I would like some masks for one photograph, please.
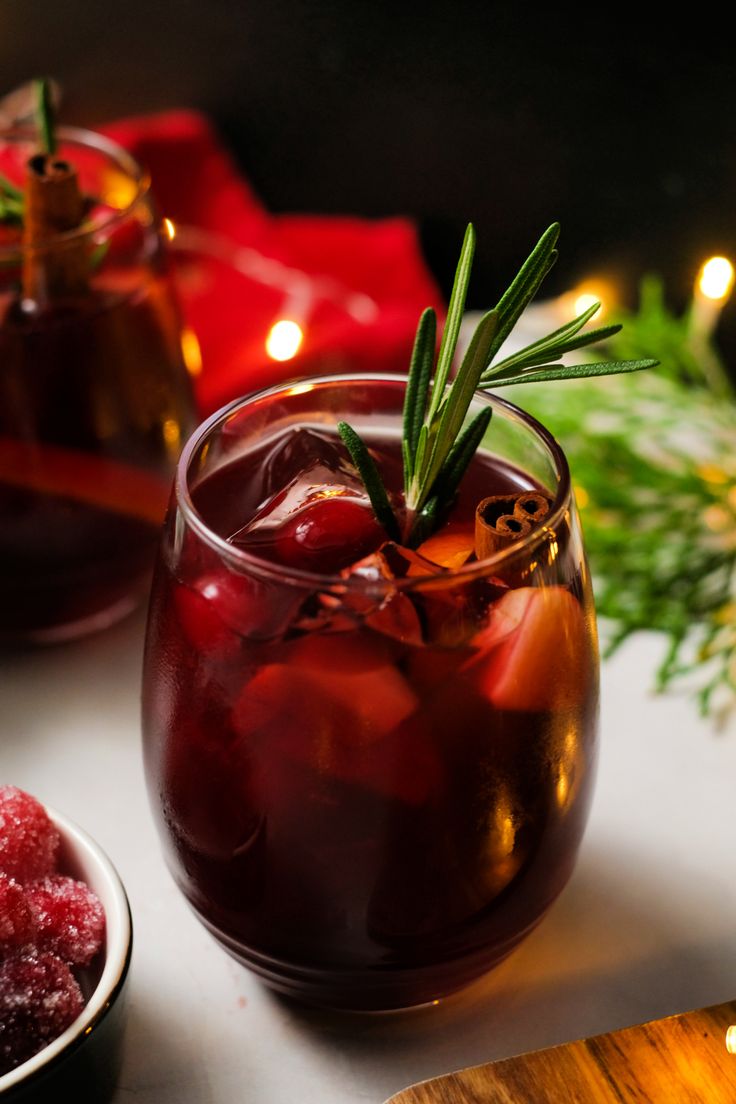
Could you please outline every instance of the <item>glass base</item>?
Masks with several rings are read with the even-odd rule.
[[[109,628],[131,614],[140,604],[144,595],[144,590],[138,590],[115,601],[105,609],[71,622],[43,629],[35,629],[18,633],[14,638],[30,644],[43,645],[52,645],[72,641]]]
[[[536,918],[527,928],[505,941],[461,957],[440,963],[407,968],[396,966],[343,970],[297,966],[253,951],[215,928],[195,908],[195,913],[217,941],[231,956],[258,976],[262,982],[277,993],[301,1004],[325,1010],[365,1014],[385,1014],[414,1011],[434,1005],[468,987],[498,966],[539,923],[545,913]]]

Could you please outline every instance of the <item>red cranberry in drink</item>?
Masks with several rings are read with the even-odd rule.
[[[322,498],[308,504],[289,517],[279,530],[275,544],[276,555],[283,564],[322,574],[331,574],[357,561],[380,544],[385,538],[385,534],[376,520],[369,503],[335,495]]]

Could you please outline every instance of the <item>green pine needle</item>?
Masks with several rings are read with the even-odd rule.
[[[437,365],[427,420],[431,423],[443,399],[446,384],[453,362],[462,319],[475,249],[475,231],[472,224],[468,224],[466,230],[454,281],[437,361]]]
[[[366,488],[376,518],[386,531],[390,539],[399,540],[399,527],[393,512],[386,490],[375,462],[361,438],[349,424],[341,421],[336,427]]]
[[[559,365],[547,364],[517,372],[512,371],[501,376],[481,381],[480,387],[484,389],[539,382],[586,378],[626,373],[644,370],[656,366],[659,362],[651,358],[633,361],[594,362],[576,365]]]
[[[411,360],[404,404],[403,433],[404,459],[404,489],[407,494],[413,474],[413,465],[424,420],[432,374],[436,343],[436,314],[432,308],[427,308],[420,318]]]
[[[51,157],[56,153],[57,147],[55,132],[55,116],[51,94],[50,83],[47,78],[39,78],[34,82],[37,96],[37,104],[36,113],[42,151]]]

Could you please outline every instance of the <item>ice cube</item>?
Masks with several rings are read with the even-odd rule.
[[[277,437],[271,450],[264,456],[259,457],[259,485],[262,496],[261,505],[249,522],[231,536],[232,543],[239,544],[251,543],[260,530],[272,528],[282,523],[296,510],[305,505],[314,498],[331,493],[365,498],[365,494],[362,484],[339,440],[326,432],[306,427],[291,430]]]

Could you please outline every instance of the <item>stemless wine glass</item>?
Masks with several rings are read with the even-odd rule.
[[[72,128],[60,128],[53,169],[66,176],[70,164],[78,173],[84,214],[80,227],[35,238],[6,222],[0,228],[0,639],[61,640],[110,623],[135,605],[144,591],[167,498],[168,486],[181,446],[195,424],[191,382],[182,357],[180,320],[170,281],[160,223],[153,208],[148,176],[127,153],[103,136]],[[38,140],[35,131],[20,129],[0,136],[0,171],[17,189],[18,202]],[[26,227],[31,217],[26,197]]]
[[[398,458],[404,379],[376,376],[323,378],[264,391],[227,406],[196,431],[180,460],[153,590],[144,669],[144,749],[150,797],[169,867],[191,907],[223,947],[276,989],[308,1002],[342,1009],[385,1010],[431,1002],[467,984],[501,960],[540,920],[571,874],[589,806],[596,756],[598,663],[591,592],[566,459],[544,427],[505,401],[478,394],[471,414],[490,403],[494,413],[488,439],[466,476],[449,535],[472,524],[474,501],[496,491],[546,490],[552,500],[550,514],[524,537],[488,559],[422,574],[416,564],[391,578],[364,567],[329,576],[265,561],[229,540],[267,497],[325,474],[338,420],[347,419],[373,445]]]

